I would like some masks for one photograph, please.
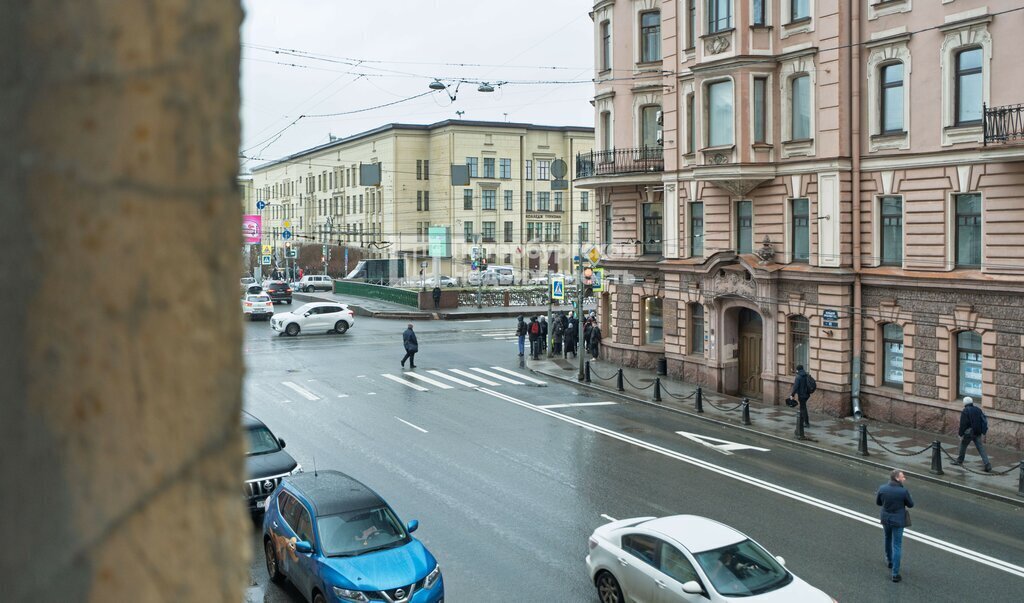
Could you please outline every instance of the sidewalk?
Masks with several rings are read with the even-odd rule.
[[[915,477],[1024,507],[1024,495],[1019,494],[1020,467],[1024,454],[1018,451],[985,446],[992,465],[992,473],[982,473],[982,464],[975,448],[970,446],[963,466],[951,465],[958,451],[959,437],[932,433],[866,419],[840,418],[811,412],[809,419],[811,427],[806,428],[804,441],[795,437],[797,411],[784,405],[770,406],[751,401],[749,405],[750,425],[742,425],[742,399],[710,391],[702,391],[703,413],[697,414],[695,401],[697,385],[660,377],[660,402],[653,400],[656,376],[655,371],[620,367],[602,360],[590,362],[591,384],[579,383],[577,360],[552,359],[528,360],[528,368],[546,376],[617,395],[638,402],[755,432],[761,435],[887,469],[899,467]],[[931,472],[933,451],[931,445],[936,439],[941,443],[941,475]],[[867,457],[858,452],[859,427],[867,424]],[[624,392],[617,392],[617,372],[622,368]]]
[[[472,306],[463,306],[456,308],[448,308],[435,311],[420,310],[412,307],[390,302],[327,292],[314,292],[312,293],[294,293],[293,298],[299,302],[322,301],[332,301],[348,305],[357,315],[382,318],[422,320],[453,320],[463,318],[514,318],[518,316],[546,315],[549,306],[486,306],[479,308]],[[564,311],[568,312],[574,310],[570,304],[560,306],[552,306],[552,312]],[[585,304],[583,308],[587,311],[595,308],[594,304]]]

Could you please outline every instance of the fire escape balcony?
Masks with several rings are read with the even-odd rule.
[[[1013,142],[1024,143],[1024,104],[1018,104],[998,107],[983,107],[983,123],[984,145],[991,143],[1004,143]]]

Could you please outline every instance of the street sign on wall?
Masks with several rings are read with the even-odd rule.
[[[823,327],[828,328],[838,328],[839,324],[839,319],[837,311],[832,309],[824,310],[822,315]]]

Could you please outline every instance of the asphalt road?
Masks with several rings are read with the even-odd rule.
[[[346,335],[275,336],[266,323],[247,324],[244,346],[248,370],[245,388],[245,406],[288,442],[288,449],[308,472],[314,467],[339,469],[370,485],[389,501],[403,521],[420,520],[418,536],[438,558],[444,572],[447,601],[598,601],[584,564],[589,533],[609,518],[693,513],[719,520],[744,532],[787,561],[787,568],[841,601],[1024,601],[1024,512],[1020,509],[928,483],[907,482],[916,503],[913,526],[904,539],[903,583],[889,582],[873,491],[887,479],[874,468],[714,425],[700,420],[551,382],[541,385],[525,378],[545,381],[522,366],[514,343],[501,337],[513,332],[514,320],[416,323],[420,346],[415,373],[432,381],[412,379],[401,369],[403,321],[360,318]],[[303,601],[297,589],[267,584],[257,527],[254,523],[251,601]],[[759,448],[725,452],[677,434],[681,431]],[[470,374],[496,384],[474,382]],[[495,375],[522,382],[509,384]]]

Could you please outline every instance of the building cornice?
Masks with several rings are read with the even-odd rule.
[[[861,170],[866,171],[886,170],[930,167],[946,167],[969,164],[986,163],[1001,161],[1024,161],[1024,144],[1015,146],[994,146],[984,147],[972,150],[956,151],[940,151],[915,154],[902,152],[885,155],[874,154],[862,157],[861,164]]]

